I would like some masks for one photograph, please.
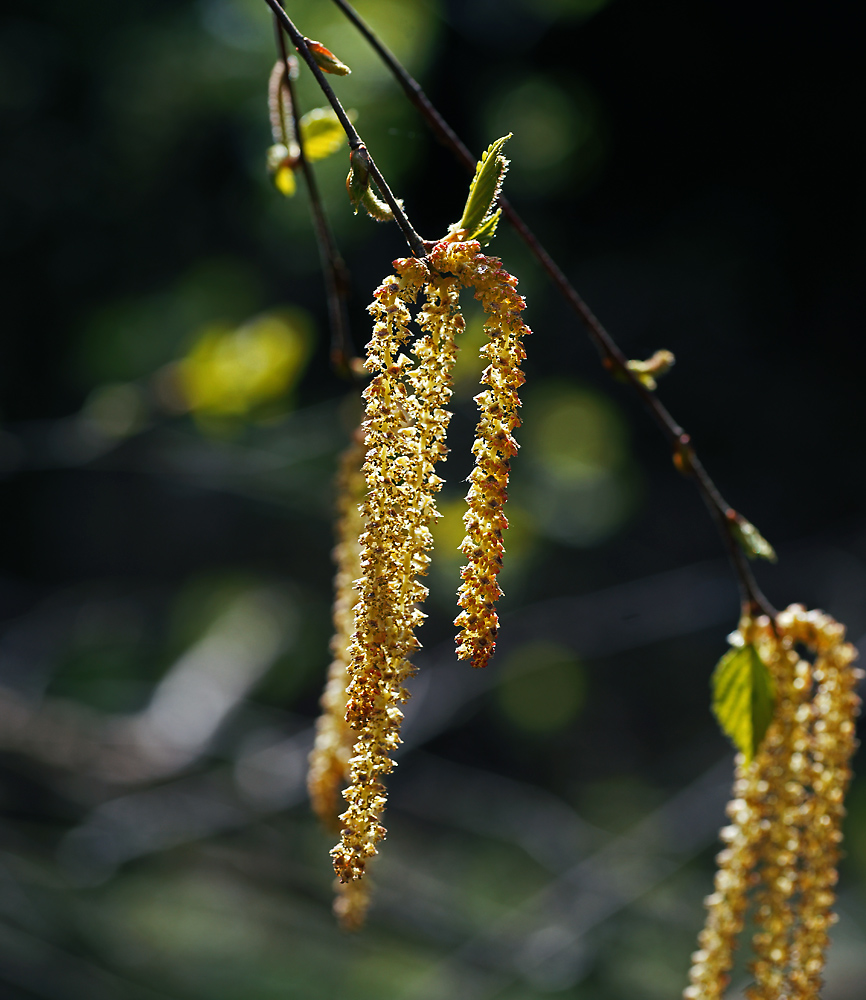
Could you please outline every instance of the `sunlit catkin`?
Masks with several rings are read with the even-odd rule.
[[[474,398],[480,411],[473,450],[476,465],[469,477],[471,484],[467,497],[466,535],[460,548],[468,560],[461,572],[462,582],[458,592],[458,603],[463,610],[454,622],[458,627],[457,657],[471,660],[473,667],[485,667],[494,650],[499,620],[493,606],[502,593],[497,581],[504,554],[503,533],[509,524],[504,513],[511,459],[519,448],[511,433],[520,425],[518,390],[525,380],[519,364],[526,358],[520,339],[531,332],[521,319],[525,301],[516,291],[517,280],[503,268],[500,259],[483,255],[477,242],[460,243],[441,242],[430,255],[436,267],[453,272],[464,286],[472,286],[487,316],[485,330],[489,339],[481,353],[489,362],[480,381],[489,387]]]
[[[755,982],[745,991],[750,1000],[815,1000],[820,989],[833,905],[845,791],[851,778],[850,760],[856,746],[855,721],[860,705],[854,688],[862,673],[852,665],[857,653],[844,639],[844,628],[827,615],[795,605],[779,614],[774,624],[767,618],[742,620],[738,634],[740,643],[754,643],[774,682],[776,704],[774,718],[752,763],[738,755],[733,799],[727,809],[732,822],[720,835],[727,846],[718,856],[715,892],[707,898],[707,920],[695,953],[685,1000],[711,1000],[722,997],[729,980],[734,948],[752,895],[755,909],[754,959],[750,965]],[[796,646],[805,646],[815,661],[799,656]]]
[[[348,805],[342,816],[342,841],[331,851],[336,872],[342,883],[360,878],[386,831],[380,822],[386,800],[382,778],[394,768],[391,755],[400,742],[401,704],[409,697],[403,683],[414,673],[410,658],[419,645],[414,633],[425,617],[418,607],[428,593],[417,577],[427,571],[432,540],[430,525],[437,515],[434,498],[443,481],[434,473],[434,463],[445,456],[444,438],[450,414],[444,407],[450,396],[450,378],[455,356],[454,336],[462,327],[457,300],[459,284],[454,278],[432,273],[423,262],[411,258],[395,261],[396,275],[383,281],[370,308],[375,321],[365,366],[374,376],[364,393],[366,408],[362,428],[366,453],[364,466],[367,494],[361,510],[365,525],[361,540],[361,570],[350,654],[347,719],[356,736],[350,764],[350,783],[344,794]],[[409,305],[424,288],[427,302],[416,318],[422,333],[413,347],[417,362],[401,351],[411,336]]]
[[[359,507],[363,500],[365,488],[362,466],[364,452],[361,434],[357,431],[352,441],[341,457],[336,484],[336,543],[333,554],[336,566],[333,614],[334,633],[331,643],[332,660],[321,702],[322,712],[317,722],[314,746],[309,759],[308,788],[312,809],[327,829],[338,830],[339,796],[347,780],[354,734],[346,719],[349,649],[353,628],[356,597],[354,583],[361,574],[360,537],[363,525]]]

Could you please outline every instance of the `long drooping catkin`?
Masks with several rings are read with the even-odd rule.
[[[403,685],[413,672],[410,658],[419,644],[414,633],[425,617],[418,607],[428,591],[416,578],[427,571],[432,540],[430,525],[436,516],[435,495],[443,482],[434,472],[435,463],[445,457],[445,435],[450,414],[444,407],[450,396],[450,378],[456,351],[453,336],[463,327],[457,300],[459,284],[455,279],[432,273],[416,259],[396,260],[397,274],[380,285],[371,311],[376,321],[366,364],[374,377],[364,394],[367,402],[363,425],[367,495],[363,509],[366,529],[361,537],[361,575],[352,646],[346,718],[356,735],[340,843],[332,852],[336,873],[343,882],[361,877],[385,831],[379,820],[386,804],[382,779],[394,766],[391,755],[399,743],[400,705],[409,696]],[[410,337],[408,305],[424,288],[427,301],[417,317],[422,333],[413,347],[418,363],[399,351]]]
[[[511,460],[518,448],[512,432],[520,425],[518,390],[525,380],[519,364],[526,358],[521,339],[531,332],[521,319],[525,301],[516,291],[517,280],[503,268],[500,259],[483,255],[477,242],[439,244],[430,256],[436,266],[454,273],[463,285],[473,287],[487,317],[485,324],[488,342],[481,350],[488,363],[480,381],[489,387],[475,397],[480,413],[473,450],[476,465],[469,477],[471,484],[467,497],[466,534],[460,549],[468,560],[461,572],[462,582],[458,594],[458,603],[463,609],[454,622],[460,629],[457,639],[457,657],[471,660],[473,667],[485,667],[494,650],[499,620],[493,606],[502,593],[497,581],[504,555],[503,534],[508,525],[504,510]]]
[[[352,441],[341,457],[336,484],[336,543],[333,553],[336,568],[333,613],[334,635],[331,641],[332,660],[321,702],[322,712],[317,722],[314,746],[309,759],[308,789],[313,810],[326,828],[338,830],[339,796],[347,781],[354,734],[345,718],[347,698],[349,651],[354,624],[355,582],[361,575],[360,538],[363,528],[360,506],[364,499],[365,485],[362,469],[364,452],[361,434],[357,431]]]
[[[419,645],[415,632],[425,617],[419,606],[428,594],[418,578],[427,572],[432,544],[431,526],[437,515],[435,497],[442,484],[433,467],[445,457],[456,334],[464,329],[458,301],[461,287],[472,286],[488,315],[489,344],[483,349],[489,363],[482,380],[489,387],[477,397],[481,413],[474,449],[476,460],[468,501],[463,549],[468,558],[460,591],[462,634],[458,654],[483,666],[494,649],[497,619],[492,605],[500,593],[496,581],[503,555],[502,534],[507,524],[503,512],[510,458],[517,450],[511,433],[519,423],[517,389],[524,379],[518,365],[524,356],[519,339],[528,332],[520,316],[524,303],[515,290],[516,283],[497,259],[481,254],[477,242],[442,241],[424,262],[411,258],[395,261],[396,274],[383,281],[370,308],[375,321],[365,366],[373,377],[364,394],[366,405],[361,431],[363,436],[365,496],[361,509],[360,570],[348,662],[346,721],[353,735],[340,843],[331,851],[336,873],[345,886],[360,880],[385,833],[381,818],[387,801],[383,779],[394,767],[393,753],[400,741],[401,705],[409,695],[404,684],[414,671],[410,659]],[[342,889],[336,906],[346,926],[359,925],[368,899],[360,888]],[[416,317],[420,333],[411,346],[410,307],[423,291],[425,300]]]
[[[727,846],[719,855],[715,891],[707,900],[707,921],[694,956],[685,1000],[718,1000],[728,984],[736,938],[742,929],[750,892],[754,888],[756,931],[752,940],[755,958],[750,967],[756,982],[745,991],[751,1000],[815,1000],[820,989],[834,898],[844,794],[851,777],[850,760],[856,745],[855,720],[860,704],[854,688],[862,673],[853,667],[856,649],[844,640],[844,628],[827,615],[795,605],[779,614],[774,624],[768,618],[742,620],[739,633],[741,643],[754,643],[772,676],[776,695],[775,716],[752,763],[738,757],[734,796],[727,809],[733,823],[720,833]],[[805,645],[815,657],[813,663],[797,654],[796,644]]]

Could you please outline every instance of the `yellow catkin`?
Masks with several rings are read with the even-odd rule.
[[[755,982],[745,991],[750,1000],[817,1000],[832,914],[845,794],[851,776],[850,760],[856,746],[855,720],[860,704],[854,688],[862,673],[852,666],[857,651],[844,640],[844,628],[824,613],[793,605],[771,622],[766,618],[742,620],[740,628],[741,642],[754,642],[773,679],[776,699],[775,715],[755,759],[748,766],[739,754],[733,799],[727,810],[733,823],[721,832],[727,846],[719,855],[715,891],[707,900],[707,919],[690,972],[691,985],[684,991],[685,1000],[715,1000],[722,997],[728,983],[736,939],[743,926],[750,890],[754,889],[756,931],[752,943],[755,957],[750,966]],[[806,646],[814,663],[798,654],[796,646]]]
[[[454,337],[462,325],[457,298],[459,281],[430,271],[424,263],[410,258],[395,261],[396,275],[386,279],[378,289],[370,309],[375,321],[365,366],[374,376],[364,393],[366,408],[362,428],[366,453],[364,466],[367,494],[361,511],[366,526],[361,537],[361,569],[350,654],[347,719],[355,734],[346,799],[341,841],[331,852],[337,877],[344,883],[360,878],[386,832],[380,821],[387,800],[382,778],[394,768],[391,754],[400,743],[401,704],[409,697],[403,683],[414,673],[410,658],[419,645],[414,633],[425,617],[418,607],[428,593],[416,576],[426,573],[432,541],[430,525],[436,516],[435,497],[443,482],[434,472],[434,463],[445,456],[444,438],[450,414],[444,407],[450,396],[450,378],[455,356]],[[427,302],[416,317],[422,333],[413,347],[417,363],[400,350],[411,337],[409,306],[424,288]]]
[[[857,746],[855,723],[860,703],[855,688],[862,673],[851,666],[857,654],[854,647],[844,641],[844,628],[828,616],[796,606],[785,613],[784,621],[796,640],[816,651],[812,676],[815,688],[811,703],[810,738],[805,764],[805,779],[812,786],[808,813],[802,817],[801,879],[796,923],[792,939],[792,957],[789,988],[791,1000],[803,1000],[817,996],[820,989],[829,929],[837,917],[832,911],[842,835],[841,824],[844,814],[844,797],[851,779],[850,760]]]
[[[473,450],[475,460],[464,518],[467,532],[460,549],[468,560],[461,572],[462,582],[458,592],[458,604],[463,610],[458,616],[457,656],[484,668],[494,650],[499,620],[493,606],[502,593],[497,581],[504,554],[503,533],[509,524],[503,510],[506,499],[511,458],[519,448],[512,433],[520,424],[518,390],[525,380],[519,365],[526,357],[520,340],[531,332],[521,319],[525,301],[516,291],[517,280],[504,269],[499,259],[482,254],[477,241],[459,243],[440,242],[430,255],[435,267],[455,274],[463,285],[472,287],[487,316],[485,327],[489,340],[481,352],[489,363],[480,380],[489,387],[475,397],[480,413]]]
[[[369,882],[369,877],[344,882],[336,881],[336,897],[334,905],[334,912],[342,928],[347,931],[358,931],[363,927],[370,904],[371,888]]]
[[[347,780],[354,734],[346,719],[349,649],[353,627],[356,596],[354,585],[361,572],[359,540],[363,525],[359,507],[364,498],[365,483],[361,468],[364,454],[362,437],[358,431],[341,457],[336,485],[336,545],[333,552],[336,569],[333,613],[334,635],[331,641],[332,660],[321,702],[322,712],[317,722],[314,746],[309,758],[308,789],[313,811],[326,828],[338,831],[339,795]]]
[[[404,684],[414,671],[410,660],[419,644],[414,632],[425,618],[419,607],[428,594],[418,578],[427,572],[432,544],[430,527],[437,515],[435,497],[442,484],[433,467],[445,457],[452,370],[456,356],[455,336],[464,328],[458,300],[461,287],[472,286],[488,315],[489,342],[483,351],[490,362],[482,379],[489,388],[476,397],[481,411],[475,447],[476,464],[468,499],[467,536],[462,548],[469,558],[460,592],[462,637],[457,653],[481,667],[492,652],[498,623],[492,605],[500,593],[495,579],[502,561],[502,533],[507,525],[503,513],[510,457],[517,452],[512,432],[519,423],[517,389],[522,383],[520,338],[529,332],[521,320],[524,301],[515,291],[516,282],[495,259],[481,254],[477,242],[438,244],[426,262],[410,258],[395,261],[396,274],[382,282],[370,307],[375,326],[364,367],[374,376],[364,393],[366,408],[362,425],[366,495],[361,510],[360,565],[352,640],[349,647],[346,720],[354,735],[340,842],[331,853],[342,888],[335,907],[345,927],[360,926],[369,899],[361,887],[352,887],[363,875],[385,833],[381,820],[387,799],[382,779],[395,767],[391,755],[400,742],[401,704],[409,697]],[[402,349],[411,341],[410,308],[423,290],[424,302],[416,317],[421,333],[405,354]]]

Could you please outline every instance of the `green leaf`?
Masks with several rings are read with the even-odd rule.
[[[474,239],[488,217],[499,192],[510,161],[499,153],[505,142],[512,137],[510,133],[492,143],[483,155],[476,168],[462,217],[456,228],[465,231],[465,239]]]
[[[712,709],[723,731],[744,755],[747,763],[753,759],[773,718],[774,698],[772,678],[753,643],[731,650],[723,656],[715,668],[711,681],[713,696]]]
[[[300,118],[299,127],[301,140],[306,158],[310,161],[316,161],[327,157],[343,148],[346,142],[346,135],[335,113],[329,108],[315,108]],[[349,115],[352,119],[355,115],[350,111]]]
[[[495,234],[499,220],[501,216],[501,209],[498,209],[487,217],[473,235],[472,238],[477,240],[482,246],[487,246],[492,240]]]
[[[777,562],[777,556],[772,546],[760,533],[755,526],[739,514],[729,515],[732,523],[735,536],[749,559],[762,558],[772,563]]]

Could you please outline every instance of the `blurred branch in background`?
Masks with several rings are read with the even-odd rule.
[[[559,797],[514,780],[416,751],[450,730],[497,680],[493,674],[458,670],[445,649],[428,654],[411,703],[404,750],[414,750],[408,780],[398,787],[392,809],[429,827],[465,831],[473,838],[515,845],[517,866],[539,866],[549,875],[493,920],[478,924],[466,915],[472,910],[450,905],[458,883],[418,868],[405,847],[379,867],[378,921],[446,949],[404,994],[413,997],[441,996],[453,987],[469,998],[495,997],[516,980],[542,992],[567,989],[588,977],[601,959],[593,931],[669,880],[713,841],[731,777],[727,756],[619,837],[585,821]],[[32,702],[6,691],[0,704],[0,739],[4,748],[69,774],[75,800],[92,805],[59,844],[58,861],[73,885],[98,885],[122,877],[120,866],[179,847],[233,835],[236,851],[249,852],[244,840],[267,817],[303,806],[306,764],[313,728],[300,719],[275,727],[248,698],[283,648],[292,643],[295,628],[280,594],[262,589],[242,591],[171,666],[142,710],[129,716],[106,715],[55,699]],[[699,631],[729,618],[731,594],[723,585],[725,566],[719,562],[684,569],[577,598],[525,606],[509,623],[509,646],[518,648],[541,637],[564,642],[584,659],[599,660]],[[805,572],[813,573],[816,559],[828,558],[820,549],[799,556]],[[672,594],[688,594],[694,604],[670,601]],[[657,613],[663,606],[674,612],[666,621]]]

